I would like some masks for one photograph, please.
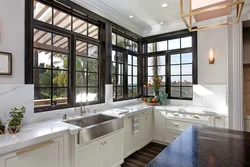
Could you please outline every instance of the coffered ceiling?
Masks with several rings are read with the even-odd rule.
[[[176,30],[177,29],[182,29],[186,28],[184,24],[180,19],[180,0],[71,0],[90,10],[118,24],[142,36],[148,36],[162,33]],[[188,7],[189,0],[184,0],[184,6]],[[164,8],[163,9],[162,4],[168,4],[168,7]],[[246,3],[249,4],[249,1],[247,0]],[[129,18],[132,14],[133,18]]]

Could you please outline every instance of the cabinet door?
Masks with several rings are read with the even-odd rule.
[[[151,142],[153,137],[153,111],[148,111],[147,114],[147,139],[148,143],[147,144]]]
[[[145,146],[147,144],[148,138],[148,131],[150,131],[146,128],[148,128],[147,121],[147,114],[149,114],[145,111],[144,111],[140,113],[140,146],[141,148]]]
[[[133,116],[128,117],[127,115],[124,119],[124,135],[125,133],[124,138],[124,154],[125,158],[127,157],[139,149],[140,145],[140,137],[139,133],[138,135],[133,135],[133,130],[132,125],[133,127],[133,122],[132,120]]]
[[[63,158],[64,160],[63,154],[64,150],[63,141],[63,136],[62,138],[58,138],[54,140],[49,141],[36,145],[25,148],[12,153],[7,154],[0,157],[0,166],[3,167],[63,167]]]
[[[75,167],[104,167],[104,162],[103,153],[104,145],[103,141],[98,140],[98,141],[88,144],[87,145],[76,149],[75,154]]]
[[[111,136],[106,139],[105,140],[105,151],[104,151],[106,163],[105,162],[106,166],[104,167],[117,167],[121,165],[124,161],[123,152],[124,151],[123,148],[124,147],[123,142],[124,138],[123,131],[119,132],[118,133]]]
[[[165,136],[164,131],[165,133],[166,119],[166,112],[164,111],[154,111],[154,130],[153,135],[154,133],[153,137],[154,135],[153,139],[160,142],[165,142]]]

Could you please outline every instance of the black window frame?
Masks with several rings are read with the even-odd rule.
[[[193,96],[192,98],[180,97],[171,97],[171,84],[170,65],[171,67],[170,56],[171,54],[186,53],[192,53],[193,58],[192,69],[192,85],[197,84],[198,82],[198,77],[197,79],[198,74],[197,67],[198,67],[197,56],[197,32],[190,32],[187,30],[182,30],[174,32],[144,38],[143,41],[143,47],[144,51],[142,55],[144,60],[143,61],[143,83],[145,86],[148,82],[148,57],[161,56],[165,56],[166,63],[166,67],[165,71],[166,81],[165,88],[166,92],[169,96],[169,99],[188,100],[193,100]],[[173,39],[177,39],[179,38],[180,40],[180,49],[167,50],[163,51],[147,52],[149,43],[155,43],[163,41],[168,41]],[[192,47],[190,48],[181,48],[181,38],[189,37],[190,35],[192,38]],[[144,95],[148,96],[148,89],[144,89]],[[168,46],[167,49],[169,49]],[[169,47],[169,42],[168,45]]]

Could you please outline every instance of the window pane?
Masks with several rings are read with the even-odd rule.
[[[53,73],[53,86],[56,87],[67,87],[68,85],[68,73],[69,72],[65,71],[54,70]]]
[[[157,73],[158,68],[156,67],[148,67],[148,75],[151,76],[158,74]]]
[[[83,57],[76,56],[76,70],[79,71],[87,71],[87,58]]]
[[[118,63],[117,65],[118,73],[119,74],[123,74],[123,64]]]
[[[181,83],[180,79],[180,76],[172,76],[171,79],[171,86],[180,86],[180,81]]]
[[[117,91],[116,87],[113,87],[113,98],[116,98],[116,89]]]
[[[88,59],[88,72],[98,72],[98,68],[99,70],[98,65],[98,60],[94,59]]]
[[[116,51],[112,51],[112,61],[115,62],[116,60]]]
[[[163,41],[161,42],[157,42],[157,51],[163,51],[167,50],[167,41]]]
[[[169,40],[168,45],[169,43],[169,50],[178,49],[180,49],[180,39],[172,39],[174,40]]]
[[[181,38],[181,48],[185,48],[192,47],[192,37],[184,37],[186,38]]]
[[[55,25],[62,28],[69,30],[71,30],[71,17],[70,15],[55,9],[54,10],[54,25]]]
[[[34,61],[34,67],[47,68],[51,68],[51,52],[48,52],[40,50],[34,49],[34,58],[33,63]]]
[[[98,86],[98,74],[93,73],[89,73],[88,76],[88,86]]]
[[[192,74],[192,64],[188,64],[190,65],[182,65],[182,75]]]
[[[148,57],[148,66],[156,66],[157,64],[157,57]]]
[[[192,53],[184,53],[186,54],[182,54],[181,58],[182,56],[182,63],[192,63]]]
[[[132,66],[128,65],[128,75],[132,75]]]
[[[118,98],[123,98],[124,96],[123,91],[123,87],[117,87],[117,98],[120,99]]]
[[[138,88],[137,87],[133,87],[133,97],[139,96],[138,95]]]
[[[117,45],[121,47],[124,47],[125,46],[124,41],[124,37],[117,35]]]
[[[116,65],[117,64],[113,62],[111,66],[111,74],[117,74]]]
[[[124,63],[123,60],[124,62],[123,53],[119,52],[117,52],[117,60],[116,58],[117,62],[122,63]]]
[[[138,74],[137,67],[133,67],[133,75],[137,76]]]
[[[86,88],[76,88],[76,102],[86,102]]]
[[[132,77],[130,76],[128,76],[128,86],[132,86]]]
[[[53,50],[61,52],[68,53],[69,51],[68,45],[69,41],[70,40],[66,37],[61,36],[59,35],[55,35],[54,33],[53,38]]]
[[[53,89],[53,100],[56,100],[58,106],[58,104],[67,104],[68,102],[68,97],[67,99],[68,95],[68,89],[64,88],[55,88],[57,89]]]
[[[117,85],[119,86],[123,86],[123,76],[122,75],[118,75],[118,80]]]
[[[137,56],[133,56],[133,65],[137,65],[138,57]]]
[[[33,82],[36,88],[37,87],[51,87],[51,70],[45,69],[34,69],[33,72]]]
[[[98,58],[98,52],[99,54],[98,50],[98,46],[96,45],[88,44],[88,57]]]
[[[133,64],[132,57],[131,55],[128,55],[128,64],[132,65]]]
[[[64,70],[68,69],[68,55],[58,53],[54,53],[53,56],[53,68],[56,69],[66,69]]]
[[[182,86],[192,86],[192,76],[182,76]]]
[[[165,75],[165,66],[158,66],[158,75]]]
[[[133,87],[128,87],[128,97],[133,97]]]
[[[99,30],[98,26],[96,26],[92,24],[88,23],[88,36],[96,39],[99,39]]]
[[[36,1],[34,1],[34,19],[45,22],[51,24],[52,22],[52,8],[41,3]]]
[[[76,86],[87,86],[87,81],[86,72],[76,72]]]
[[[171,68],[171,75],[180,75],[180,65],[172,65]]]
[[[116,34],[114,33],[112,33],[112,44],[115,45],[116,45]]]
[[[115,86],[117,86],[116,75],[112,75],[112,84]]]
[[[81,41],[77,41],[76,44],[76,51],[77,53],[76,54],[80,56],[87,56],[87,43]]]
[[[98,99],[98,88],[89,88],[88,91],[88,100],[89,102],[93,101],[97,101]]]
[[[43,31],[36,29],[34,29],[34,47],[45,49],[50,50],[52,49],[51,43],[52,45],[52,34],[48,32]]]
[[[153,87],[148,87],[148,96],[153,96],[154,95],[154,91]]]
[[[75,17],[73,17],[73,31],[80,34],[85,35],[87,35],[87,22],[84,21]]]
[[[157,59],[157,64],[160,65],[165,65],[166,61],[165,60],[165,56],[158,56]]]
[[[133,46],[133,44],[131,40],[125,39],[125,48],[131,50],[132,50]]]
[[[133,41],[134,47],[133,45],[133,50],[136,52],[138,52],[138,43],[134,42]]]
[[[138,84],[138,78],[137,77],[133,77],[133,86],[137,86]]]
[[[156,43],[149,43],[147,46],[148,51],[147,49],[148,53],[152,52],[155,52],[156,51],[155,44]]]
[[[51,89],[45,88],[35,88],[34,91],[34,98],[35,100],[34,105],[37,106],[46,106],[51,105]]]
[[[187,98],[192,98],[193,96],[193,88],[191,87],[182,87],[182,97]]]
[[[177,55],[171,55],[171,64],[180,64],[180,54],[175,54]]]
[[[180,97],[180,87],[171,87],[171,97]]]
[[[164,87],[160,87],[159,90],[160,92],[165,93],[166,92],[166,88]]]

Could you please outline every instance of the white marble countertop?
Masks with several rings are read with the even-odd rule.
[[[16,134],[9,134],[8,132],[4,135],[0,135],[0,155],[10,152],[32,145],[42,142],[67,134],[76,135],[81,128],[77,126],[72,125],[62,122],[62,119],[53,120],[26,125],[22,126],[20,132]],[[226,116],[226,114],[223,115],[224,112],[219,110],[203,108],[202,107],[178,106],[169,105],[165,106],[155,106],[155,109],[160,110],[165,110],[174,112],[175,111],[182,112],[191,113],[198,114],[196,113],[205,114],[213,114],[222,116]],[[127,106],[123,106],[113,109],[107,110],[101,113],[117,116],[121,117],[134,114],[139,111],[146,109],[154,108],[141,103],[137,105]],[[73,118],[79,117],[78,115]],[[88,114],[84,116],[89,116]]]

